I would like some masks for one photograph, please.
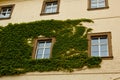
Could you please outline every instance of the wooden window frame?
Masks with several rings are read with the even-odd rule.
[[[88,56],[91,56],[91,38],[94,37],[107,36],[108,42],[108,52],[109,56],[105,57],[100,57],[103,59],[112,59],[113,58],[112,51],[112,45],[111,38],[112,40],[111,33],[112,32],[101,32],[99,33],[90,33],[87,35],[88,43]]]
[[[32,59],[38,59],[36,57],[37,45],[39,41],[46,41],[51,40],[50,55],[49,59],[50,58],[52,57],[52,49],[55,42],[56,41],[54,37],[52,38],[41,37],[37,37],[39,38],[34,39],[34,43],[32,55]],[[47,58],[42,58],[45,59]]]
[[[43,3],[41,13],[40,15],[45,15],[58,14],[59,13],[60,1],[61,0],[44,0]],[[50,2],[54,2],[57,1],[57,11],[53,13],[47,13],[43,12],[45,11],[46,4]]]
[[[15,6],[15,4],[10,4],[12,5],[6,5],[0,6],[0,14],[2,9],[2,8],[7,7],[12,7],[10,16],[7,18],[0,18],[0,20],[6,19],[10,19],[13,12],[13,10]]]
[[[88,0],[88,9],[86,10],[94,10],[105,9],[109,8],[108,4],[108,0],[105,0],[105,7],[92,8],[91,7],[91,0]]]

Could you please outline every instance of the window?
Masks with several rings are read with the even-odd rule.
[[[108,0],[89,0],[89,5],[88,10],[95,9],[99,9],[108,8]]]
[[[11,16],[13,9],[14,5],[8,5],[4,6],[1,6],[0,9],[0,19],[9,19]]]
[[[46,14],[54,14],[59,13],[59,8],[60,0],[45,0],[43,3],[42,12],[41,10],[41,15]]]
[[[111,58],[112,56],[112,52],[111,39],[111,33],[109,32],[104,32],[102,33],[94,33],[88,34],[88,52],[90,56],[100,57],[107,58]]]
[[[55,39],[53,38],[37,38],[39,39],[35,39],[35,45],[33,51],[33,58],[38,59],[47,59],[51,57],[51,55],[53,44],[55,41]]]

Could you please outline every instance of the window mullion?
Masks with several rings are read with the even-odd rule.
[[[8,8],[6,12],[6,16],[9,12],[8,10],[10,9]]]
[[[97,4],[96,2],[98,8],[99,6],[99,0],[97,0]]]
[[[100,41],[100,36],[98,39],[98,44],[99,52],[99,56],[101,56],[101,51],[100,50],[101,46]]]
[[[53,8],[54,6],[52,2],[51,7],[51,12],[53,12]]]
[[[44,58],[45,52],[46,41],[45,41],[43,49],[42,58]]]

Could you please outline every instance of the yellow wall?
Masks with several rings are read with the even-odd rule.
[[[113,57],[115,57],[111,60],[103,60],[102,65],[101,63],[101,68],[93,69],[88,69],[84,68],[84,70],[78,70],[72,73],[53,72],[37,73],[29,73],[25,75],[16,76],[12,76],[4,77],[0,78],[0,80],[120,80],[120,38],[119,34],[120,30],[120,9],[119,11],[120,4],[119,6],[120,0],[108,0],[109,4],[109,8],[108,9],[94,10],[89,11],[87,10],[88,4],[88,0],[60,0],[60,7],[59,14],[51,15],[46,15],[40,16],[41,9],[43,0],[1,0],[0,3],[0,5],[15,4],[15,6],[11,19],[5,20],[0,20],[0,25],[6,26],[8,23],[16,23],[27,22],[46,19],[54,19],[61,20],[72,19],[89,18],[94,20],[94,23],[87,23],[83,24],[89,27],[94,29],[93,30],[92,32],[111,32],[112,34],[112,45]]]

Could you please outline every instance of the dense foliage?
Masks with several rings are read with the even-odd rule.
[[[87,52],[87,41],[86,36],[87,38],[87,33],[93,30],[82,25],[82,22],[94,22],[89,19],[80,19],[78,20],[68,20],[64,21],[56,20],[45,20],[32,22],[28,23],[14,24],[10,24],[4,27],[0,27],[0,76],[18,74],[27,72],[40,71],[40,72],[47,71],[61,71],[59,70],[65,71],[63,70],[72,71],[76,68],[81,68],[82,70],[82,67],[87,66],[90,68],[95,67],[99,67],[101,62],[101,59],[97,57],[88,57]],[[52,58],[48,59],[39,59],[35,60],[30,57],[32,56],[33,42],[32,44],[33,39],[41,35],[47,37],[55,37],[56,39],[52,52]],[[28,40],[31,40],[31,43],[28,43]]]

